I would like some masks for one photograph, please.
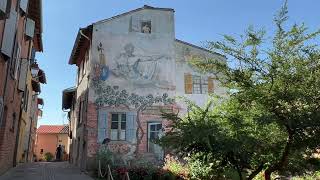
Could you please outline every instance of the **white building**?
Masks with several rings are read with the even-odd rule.
[[[91,160],[94,160],[97,151],[103,142],[107,142],[109,149],[116,153],[120,153],[127,162],[133,158],[133,152],[160,160],[163,156],[163,151],[158,145],[154,144],[152,140],[157,138],[163,129],[171,123],[161,119],[160,109],[169,111],[178,109],[183,111],[183,104],[172,103],[171,98],[178,96],[185,96],[202,106],[207,100],[209,93],[225,94],[225,89],[221,87],[213,75],[198,73],[188,62],[194,57],[206,59],[213,58],[225,61],[225,57],[202,48],[176,39],[175,34],[174,9],[156,8],[147,6],[140,8],[97,22],[79,30],[69,62],[78,66],[77,84],[75,89],[66,89],[63,94],[63,109],[71,109],[70,113],[72,137],[71,157],[73,162],[84,168],[89,168]]]

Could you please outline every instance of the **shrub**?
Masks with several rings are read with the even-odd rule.
[[[46,152],[44,156],[45,160],[47,161],[51,161],[53,158],[54,157],[52,153],[48,152]]]
[[[182,163],[177,160],[179,159],[176,159],[170,156],[167,156],[165,160],[165,164],[163,168],[163,169],[168,171],[175,175],[175,176],[179,177],[183,179],[187,179],[189,175],[189,170],[187,166],[182,164]]]
[[[112,166],[114,161],[113,158],[113,154],[110,150],[101,148],[103,149],[101,149],[99,150],[96,155],[96,170],[98,177],[99,177],[107,172],[108,169],[107,168],[108,164],[110,167]],[[100,164],[100,171],[99,168],[99,162]],[[101,175],[100,173],[101,171]]]

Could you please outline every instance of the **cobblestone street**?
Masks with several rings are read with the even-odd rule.
[[[24,164],[20,165],[15,168],[13,168],[0,177],[0,180],[93,180],[92,178],[85,174],[81,172],[78,168],[71,165],[66,162],[37,162],[39,163],[34,163]]]

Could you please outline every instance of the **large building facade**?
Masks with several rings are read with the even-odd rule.
[[[31,147],[25,147],[24,138],[34,136],[34,132],[33,128],[37,121],[37,117],[30,120],[31,117],[37,116],[38,110],[38,105],[32,106],[35,102],[37,104],[40,87],[40,79],[45,78],[43,73],[42,77],[34,73],[31,78],[31,66],[35,64],[35,53],[43,51],[42,42],[42,17],[41,0],[1,0],[0,3],[0,88],[0,175],[21,161],[27,161],[27,157],[33,156],[33,153],[28,153],[32,147],[31,143],[27,144]],[[28,138],[29,142],[32,142],[32,138]]]
[[[71,161],[82,168],[90,168],[96,154],[101,146],[105,146],[113,152],[121,155],[124,161],[128,162],[139,156],[145,157],[155,161],[163,158],[164,150],[153,142],[158,138],[170,127],[170,122],[161,118],[161,111],[175,111],[186,112],[185,105],[174,100],[174,97],[183,96],[194,101],[201,106],[207,101],[209,93],[225,94],[225,89],[221,87],[213,74],[203,74],[199,72],[188,62],[195,57],[203,59],[212,58],[225,61],[225,57],[202,48],[176,39],[175,34],[174,9],[165,8],[156,8],[148,6],[144,7],[104,20],[95,23],[79,30],[70,59],[68,64],[75,64],[78,68],[77,84],[75,88],[70,88],[63,91],[63,109],[69,109],[71,146],[70,151]]]

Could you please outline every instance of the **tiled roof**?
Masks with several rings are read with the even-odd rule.
[[[69,129],[68,125],[39,125],[41,126],[37,129],[37,133],[40,134],[68,134],[69,130]]]

